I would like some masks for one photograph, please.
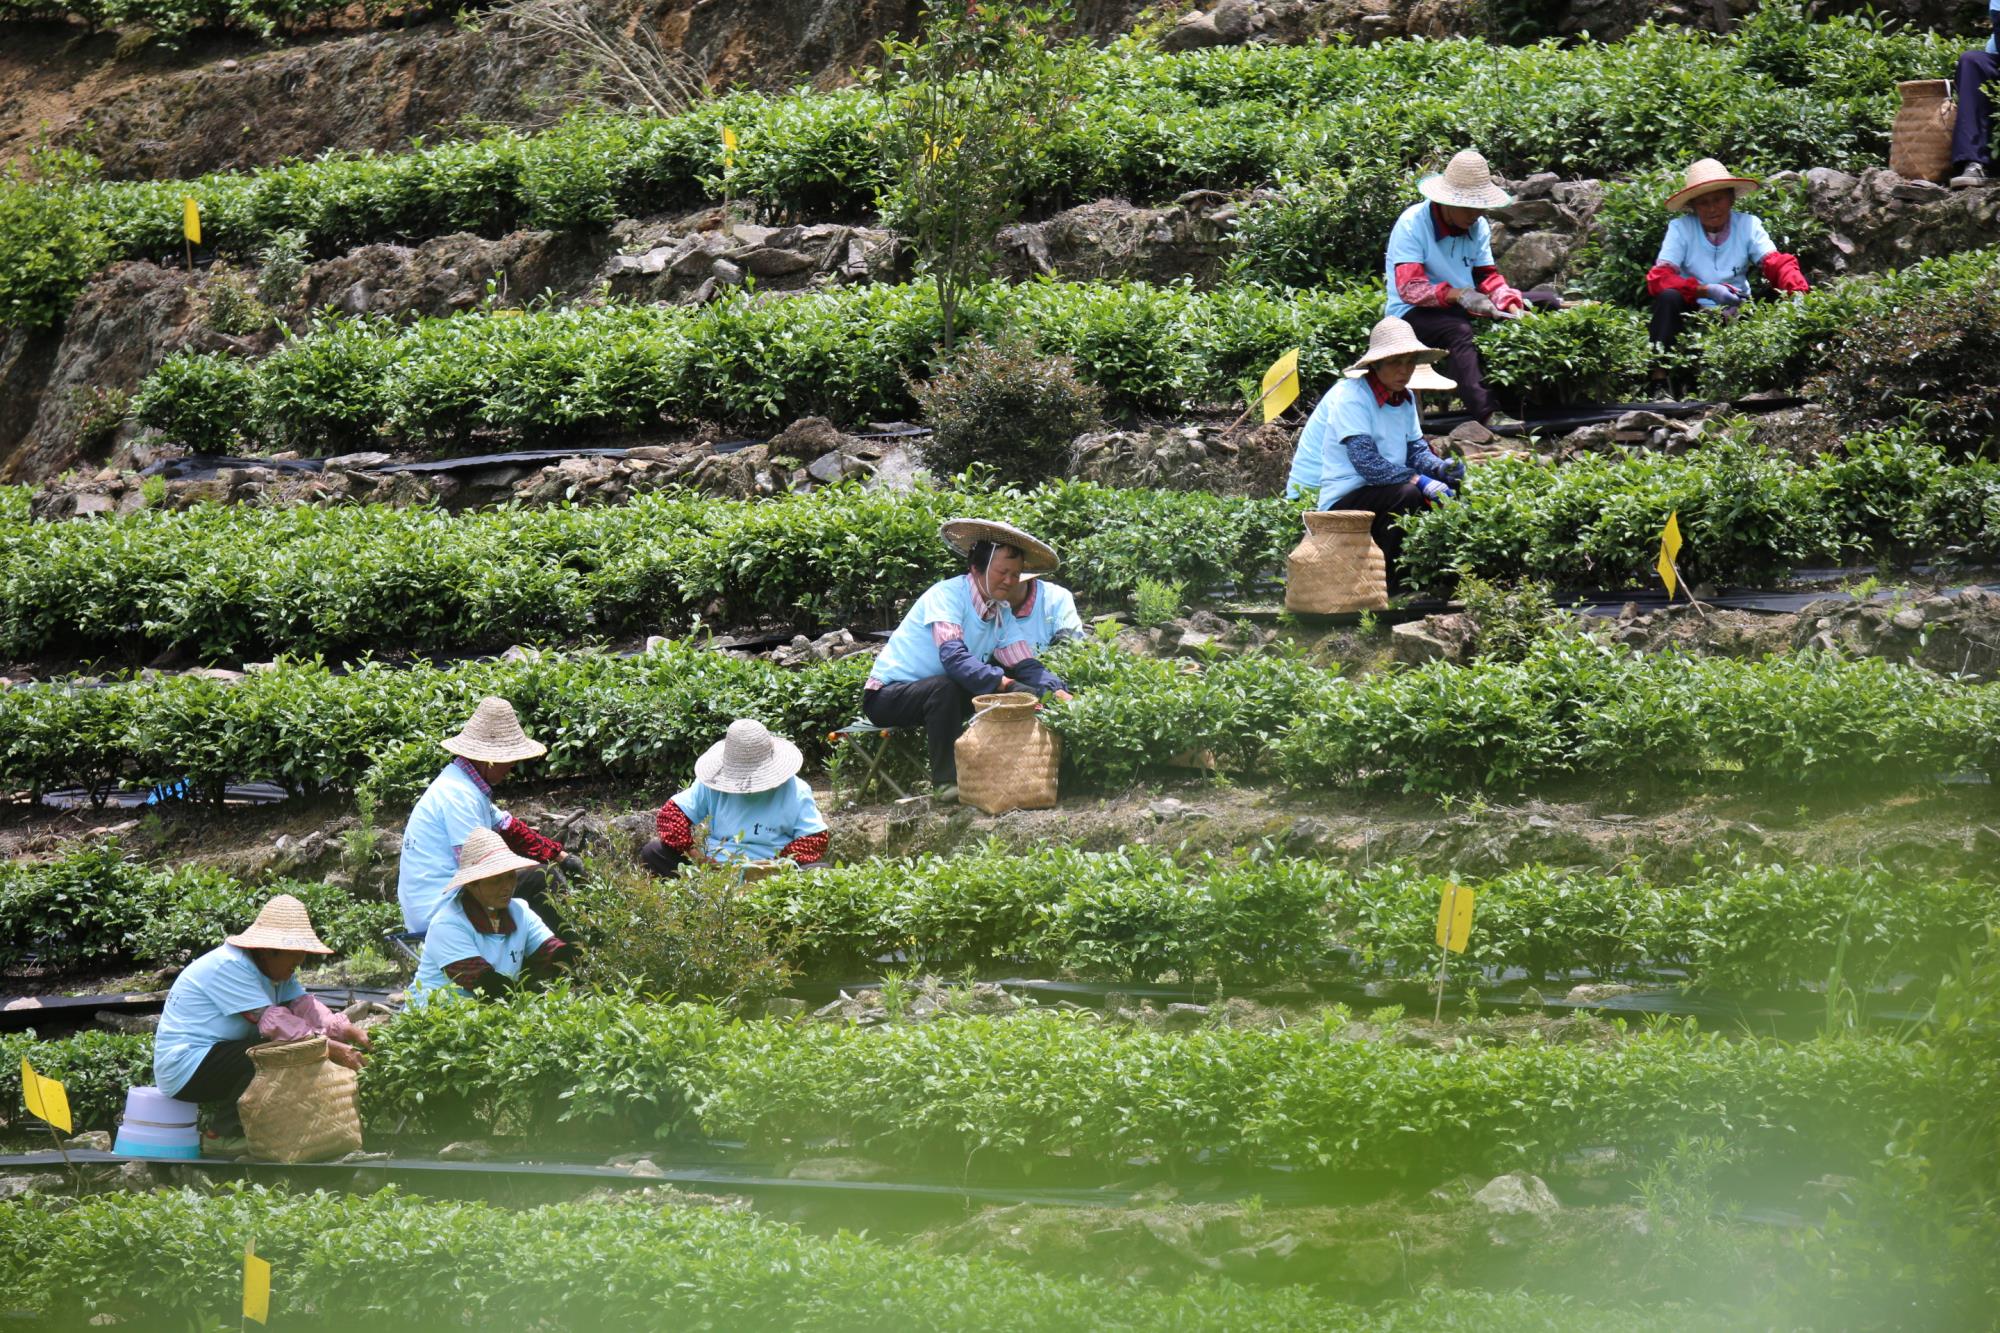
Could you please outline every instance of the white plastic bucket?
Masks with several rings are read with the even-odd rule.
[[[138,1157],[192,1159],[201,1156],[196,1104],[168,1097],[154,1086],[130,1087],[114,1145],[114,1151],[121,1155]]]

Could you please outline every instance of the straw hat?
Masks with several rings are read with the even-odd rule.
[[[498,833],[490,829],[478,828],[469,833],[459,852],[459,868],[447,886],[447,893],[474,882],[539,866],[538,862],[512,851]]]
[[[1476,151],[1466,150],[1452,156],[1444,172],[1428,175],[1419,180],[1418,189],[1425,197],[1439,204],[1487,211],[1506,208],[1514,202],[1514,197],[1493,183],[1488,161]]]
[[[1433,370],[1429,362],[1422,362],[1416,367],[1407,386],[1411,390],[1442,392],[1452,391],[1458,387],[1457,382],[1446,377]]]
[[[489,695],[481,700],[474,713],[458,733],[441,743],[447,751],[474,760],[498,763],[513,762],[540,757],[548,752],[546,746],[528,738],[522,730],[513,706],[503,699]]]
[[[1416,355],[1420,366],[1436,361],[1447,355],[1443,350],[1428,347],[1420,340],[1409,323],[1401,318],[1391,316],[1378,321],[1371,330],[1368,348],[1358,360],[1343,373],[1349,378],[1360,378],[1366,373],[1367,367],[1377,362],[1405,355]]]
[[[710,747],[695,763],[696,780],[718,792],[744,794],[770,790],[790,780],[802,767],[802,755],[797,746],[782,737],[773,736],[763,724],[753,719],[738,719],[730,724],[723,740]]]
[[[951,549],[962,557],[969,557],[972,546],[981,540],[1014,546],[1023,553],[1022,574],[1039,574],[1054,572],[1059,567],[1059,557],[1053,548],[1022,530],[1006,523],[980,519],[959,518],[947,520],[940,528],[940,536]]]
[[[241,933],[225,937],[226,944],[246,949],[260,948],[330,955],[334,951],[322,942],[315,932],[305,905],[296,897],[285,893],[270,898],[259,911],[252,925]]]
[[[1670,195],[1663,205],[1669,212],[1683,209],[1695,199],[1725,188],[1734,190],[1736,197],[1740,198],[1761,188],[1761,183],[1755,179],[1733,175],[1717,159],[1705,158],[1695,162],[1685,171],[1683,188]]]

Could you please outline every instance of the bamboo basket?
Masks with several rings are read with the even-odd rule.
[[[1897,86],[1903,100],[1894,121],[1890,157],[1890,169],[1904,178],[1942,182],[1949,176],[1952,165],[1951,144],[1956,118],[1956,104],[1951,98],[1951,85],[1943,80],[1901,81]]]
[[[1041,723],[1033,694],[1007,693],[976,696],[974,717],[955,744],[959,801],[993,816],[1019,809],[1045,809],[1057,806],[1061,738]]]
[[[1384,609],[1388,606],[1386,564],[1381,551],[1369,533],[1375,515],[1366,511],[1310,511],[1303,515],[1307,535],[1289,555],[1285,605],[1288,612],[1314,614],[1334,614]]]
[[[237,1104],[252,1157],[262,1160],[286,1163],[330,1160],[361,1149],[363,1137],[357,1102],[358,1079],[354,1072],[327,1059],[327,1037],[318,1035],[296,1041],[261,1044],[248,1050],[257,1073]]]

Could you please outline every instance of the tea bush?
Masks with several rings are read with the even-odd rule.
[[[1349,192],[1356,171],[1409,175],[1469,142],[1483,146],[1501,172],[1603,177],[1679,167],[1702,155],[1743,163],[1858,169],[1884,160],[1898,80],[1936,76],[1958,53],[1953,38],[1846,20],[1811,25],[1789,4],[1763,6],[1727,38],[1651,26],[1616,44],[1504,48],[1476,40],[1247,48],[1160,56],[1126,40],[1090,57],[1072,125],[1050,140],[1043,171],[1023,176],[1023,198],[1047,207],[1090,197],[1170,198],[1187,190],[1318,179],[1335,163]],[[28,201],[0,205],[29,224],[0,232],[0,271],[13,294],[0,314],[36,325],[62,318],[81,283],[108,257],[159,258],[179,252],[182,196],[200,199],[209,244],[247,259],[278,231],[298,230],[321,255],[367,242],[519,227],[594,226],[723,195],[721,127],[735,128],[740,144],[728,191],[772,211],[861,217],[875,208],[884,185],[881,108],[869,89],[713,97],[668,120],[579,115],[535,136],[507,131],[390,156],[337,156],[194,180],[100,184],[53,210]],[[1270,275],[1282,281],[1344,265],[1314,240],[1357,230],[1379,202],[1353,201],[1354,220],[1336,217],[1340,201],[1312,198],[1308,196],[1257,223]],[[242,19],[269,12],[262,0],[212,0]],[[157,23],[207,23],[208,11],[178,21],[160,11]],[[133,0],[142,4],[188,12],[180,0]],[[32,265],[9,264],[15,254],[44,257]]]
[[[24,1056],[38,1073],[64,1083],[75,1129],[111,1128],[123,1108],[128,1087],[153,1085],[153,1038],[148,1034],[129,1034],[90,1029],[62,1039],[42,1041],[32,1029],[19,1033],[0,1034],[0,1121],[17,1133],[32,1133],[47,1142],[48,1126],[28,1115],[23,1098],[21,1071]]]
[[[1993,349],[2000,346],[2000,273],[1984,283],[1942,291],[1922,305],[1868,311],[1830,342],[1827,358],[1827,403],[1846,421],[1858,423],[1912,420],[1932,439],[1955,455],[1991,456],[2000,451],[2000,389],[1991,376]]]
[[[0,917],[10,924],[7,940],[0,944],[0,966],[15,966],[31,951],[43,966],[58,969],[130,962],[152,967],[174,967],[221,943],[225,935],[247,927],[268,897],[285,892],[303,900],[322,939],[343,954],[377,943],[398,918],[394,904],[355,900],[345,889],[326,884],[282,880],[260,885],[246,885],[219,871],[197,867],[155,868],[125,858],[114,841],[49,862],[11,861],[0,863]]]
[[[1012,481],[1029,482],[1060,478],[1065,469],[1074,438],[1101,423],[1101,392],[1077,378],[1075,365],[1067,356],[1041,357],[1019,340],[994,345],[978,338],[959,349],[950,364],[926,382],[912,382],[910,390],[934,434],[922,447],[924,459],[937,475],[956,475],[979,463]]]
[[[433,1330],[472,1321],[489,1326],[851,1329],[889,1323],[919,1328],[962,1328],[968,1316],[1022,1333],[1065,1333],[1074,1329],[1300,1333],[1337,1327],[1355,1333],[1408,1333],[1444,1327],[1502,1327],[1522,1333],[1559,1333],[1581,1327],[1624,1333],[1660,1325],[1629,1310],[1578,1305],[1558,1297],[1437,1290],[1362,1307],[1333,1304],[1300,1287],[1247,1286],[1203,1276],[1162,1288],[1038,1274],[997,1259],[952,1257],[848,1233],[820,1237],[751,1211],[675,1203],[644,1207],[595,1202],[517,1208],[411,1197],[396,1192],[295,1194],[230,1182],[209,1193],[187,1190],[95,1195],[63,1209],[29,1198],[0,1205],[0,1301],[55,1326],[86,1326],[96,1317],[198,1327],[241,1305],[243,1238],[274,1267],[271,1317],[289,1327]]]

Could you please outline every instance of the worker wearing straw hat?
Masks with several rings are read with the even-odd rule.
[[[1315,497],[1318,509],[1373,512],[1371,531],[1395,578],[1402,540],[1394,518],[1453,497],[1466,472],[1464,462],[1443,460],[1427,446],[1412,387],[1417,372],[1442,358],[1442,350],[1425,346],[1407,321],[1390,317],[1374,325],[1367,350],[1316,406],[1302,431],[1288,488],[1292,494]],[[1451,383],[1431,374],[1430,384]]]
[[[1779,251],[1758,217],[1735,209],[1737,201],[1761,187],[1756,179],[1733,174],[1716,159],[1704,158],[1686,168],[1683,187],[1667,197],[1664,208],[1677,215],[1670,220],[1654,267],[1647,273],[1647,287],[1652,300],[1651,341],[1663,351],[1670,350],[1679,338],[1686,315],[1697,310],[1718,312],[1725,318],[1733,318],[1751,294],[1751,269],[1756,268],[1775,291],[1800,294],[1811,289],[1795,256]],[[1656,384],[1666,380],[1666,368],[1656,366],[1652,377]]]
[[[446,896],[432,916],[408,998],[411,1007],[422,1007],[440,994],[487,997],[499,996],[524,976],[531,981],[547,981],[570,964],[575,949],[557,936],[530,905],[515,898],[517,876],[537,863],[511,850],[500,834],[488,829],[474,829],[461,850],[461,865],[448,883]]]
[[[924,726],[926,734],[934,794],[947,799],[956,793],[955,745],[976,695],[1020,691],[1068,700],[1068,686],[1038,659],[1053,642],[1084,634],[1072,594],[1043,577],[1060,565],[1055,549],[1011,524],[959,517],[942,524],[939,537],[965,564],[965,572],[935,584],[914,603],[879,656],[864,690],[863,714],[876,725],[885,727]]]
[[[544,864],[553,863],[572,876],[581,872],[581,861],[556,840],[543,835],[493,804],[492,792],[520,762],[545,755],[546,746],[527,738],[509,701],[491,696],[484,698],[459,732],[441,743],[453,756],[414,805],[404,831],[397,892],[407,930],[423,933],[458,870],[460,850],[474,829],[493,830],[527,861],[515,892],[543,906]]]
[[[804,868],[822,865],[830,839],[810,786],[798,776],[803,760],[798,747],[751,718],[732,721],[723,739],[707,749],[696,762],[694,783],[664,803],[656,818],[657,837],[643,846],[640,859],[657,875],[673,875],[690,861],[703,864],[787,861]],[[707,830],[698,844],[698,829]]]
[[[1955,81],[1958,108],[1950,153],[1957,171],[1949,183],[1955,188],[1982,187],[1991,181],[1993,108],[1995,97],[2000,95],[2000,0],[1989,0],[1989,20],[1993,31],[1984,47],[1962,54],[1957,67]]]
[[[1524,316],[1532,306],[1559,306],[1561,300],[1548,292],[1522,292],[1509,285],[1494,262],[1488,213],[1511,206],[1513,197],[1494,183],[1485,157],[1469,149],[1454,155],[1443,172],[1424,176],[1417,185],[1423,199],[1407,208],[1392,228],[1385,258],[1386,315],[1406,320],[1424,343],[1444,350],[1445,374],[1455,382],[1469,412],[1482,423],[1495,423],[1496,403],[1484,384],[1472,319],[1512,319]],[[1501,417],[1499,424],[1518,424]]]
[[[264,1041],[292,1041],[323,1033],[327,1039],[327,1059],[357,1070],[370,1043],[366,1032],[307,993],[294,974],[303,957],[333,952],[318,938],[303,902],[290,895],[276,895],[263,905],[251,926],[191,963],[172,984],[155,1036],[154,1083],[167,1096],[198,1103],[225,1103],[224,1120],[233,1117],[235,1104],[255,1075],[248,1049]]]

